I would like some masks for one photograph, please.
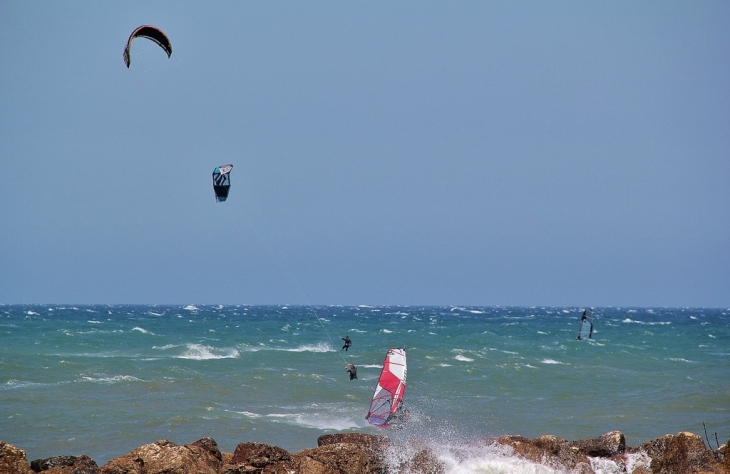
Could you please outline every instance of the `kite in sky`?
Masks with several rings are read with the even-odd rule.
[[[234,165],[231,164],[220,166],[215,168],[212,175],[213,181],[213,186],[217,202],[223,202],[227,199],[231,182],[230,179],[230,174]]]
[[[166,53],[169,59],[172,53],[172,47],[169,38],[157,27],[149,25],[142,25],[133,31],[128,40],[125,47],[123,56],[125,64],[129,68],[131,63],[130,50],[132,42],[134,39],[139,37],[146,38],[158,44]]]

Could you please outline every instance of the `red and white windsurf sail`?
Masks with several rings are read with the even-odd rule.
[[[366,418],[369,423],[384,428],[389,425],[389,419],[398,409],[403,399],[406,386],[406,376],[407,372],[406,361],[406,354],[404,348],[390,348],[387,353],[384,361],[382,370],[371,402],[371,406]]]

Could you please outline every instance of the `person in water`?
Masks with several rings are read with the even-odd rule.
[[[386,420],[385,424],[400,427],[408,421],[410,415],[410,411],[401,404],[394,413],[390,414]]]
[[[348,363],[345,367],[346,371],[349,373],[350,379],[350,380],[357,379],[357,370],[353,363]]]
[[[343,338],[341,338],[344,342],[344,344],[341,350],[347,351],[348,349],[352,344],[351,339],[350,341],[349,335],[347,335]]]

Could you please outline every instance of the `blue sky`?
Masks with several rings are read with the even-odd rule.
[[[730,2],[184,2],[78,2],[2,2],[0,15],[0,303],[169,303],[658,306],[730,306]],[[130,69],[121,58],[128,35],[140,24],[158,25],[170,37],[174,50],[170,59],[152,41],[134,41]],[[231,196],[225,204],[214,201],[211,179],[213,167],[233,162]]]

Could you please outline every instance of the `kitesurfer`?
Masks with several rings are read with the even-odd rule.
[[[345,367],[346,371],[349,373],[350,379],[350,380],[357,379],[357,370],[354,364],[350,363],[348,363]]]
[[[350,341],[349,335],[347,335],[343,338],[341,338],[344,342],[344,344],[341,350],[348,351],[348,349],[352,344],[351,339]]]

